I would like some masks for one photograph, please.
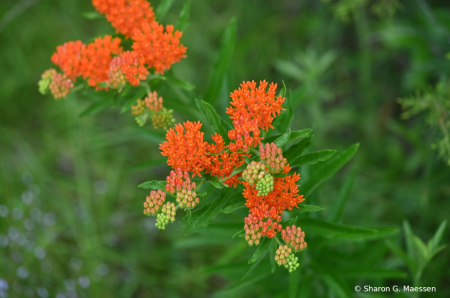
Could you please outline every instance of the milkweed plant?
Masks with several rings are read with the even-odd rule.
[[[354,227],[338,223],[356,175],[355,169],[348,176],[327,220],[320,219],[316,216],[306,216],[308,212],[321,211],[322,207],[308,204],[311,194],[320,184],[329,179],[353,157],[360,144],[355,144],[338,154],[334,149],[309,152],[313,129],[289,130],[289,124],[293,116],[293,107],[289,104],[287,88],[284,83],[256,82],[250,79],[229,91],[231,100],[226,110],[216,110],[212,100],[190,98],[202,120],[193,119],[178,123],[172,110],[164,106],[171,98],[163,98],[153,87],[156,82],[162,81],[177,88],[192,89],[190,84],[176,77],[170,70],[173,64],[187,58],[188,50],[182,43],[182,29],[186,26],[191,2],[184,5],[177,26],[160,24],[149,2],[142,0],[92,0],[93,7],[115,28],[117,35],[98,37],[91,42],[69,41],[57,47],[50,60],[58,68],[51,68],[43,72],[38,88],[42,94],[50,92],[55,99],[65,98],[68,94],[84,90],[107,95],[88,107],[84,114],[90,115],[108,107],[118,107],[122,113],[129,111],[140,127],[151,121],[153,129],[165,130],[165,140],[159,146],[160,154],[167,158],[167,164],[171,169],[165,180],[144,182],[138,187],[149,190],[148,195],[140,199],[144,215],[156,217],[156,228],[163,230],[181,216],[188,220],[187,234],[192,234],[208,226],[220,213],[229,214],[239,209],[247,209],[247,216],[241,218],[242,228],[229,237],[244,238],[250,247],[257,247],[248,263],[254,263],[269,251],[272,273],[277,264],[292,272],[300,267],[299,256],[310,250],[319,252],[327,243],[317,242],[319,249],[307,244],[307,234],[322,234],[336,240],[373,240],[395,235],[399,230],[395,227]],[[224,35],[221,46],[227,49],[233,41],[233,32],[236,28],[236,22],[232,21]],[[339,279],[333,272],[324,274],[326,267],[316,261],[310,261],[311,266],[317,273]],[[309,173],[304,182],[298,169],[305,165],[314,165],[314,171]],[[202,131],[205,126],[214,132],[208,139]],[[398,271],[385,273],[398,277],[404,274]],[[219,64],[213,71],[223,71]],[[348,294],[346,285],[338,284]],[[176,111],[183,114],[183,106]],[[312,259],[318,260],[311,251]],[[222,118],[226,114],[230,119]]]

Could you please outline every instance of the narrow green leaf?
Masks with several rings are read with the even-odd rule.
[[[290,135],[290,130],[289,132],[282,135],[273,142],[279,147],[282,147],[284,145],[289,141]]]
[[[95,19],[99,19],[103,17],[104,16],[99,13],[100,12],[94,11],[89,11],[91,12],[86,12],[82,13],[82,16],[87,19],[91,20]]]
[[[228,188],[228,185],[227,185],[222,182],[215,176],[210,176],[212,175],[205,173],[207,174],[203,174],[203,177],[215,187],[219,189]]]
[[[297,226],[301,226],[302,230],[328,238],[353,239],[363,239],[368,236],[370,236],[378,232],[376,230],[371,228],[367,228],[352,226],[344,225],[333,223],[327,222],[323,220],[315,218],[308,218],[306,219],[299,219],[297,222]]]
[[[189,21],[190,16],[191,4],[191,0],[188,0],[184,5],[180,13],[177,24],[176,23],[175,29],[181,31],[182,33],[187,26]]]
[[[187,209],[187,213],[188,223],[191,227],[192,225],[192,216],[191,209]]]
[[[225,206],[232,195],[233,191],[232,189],[227,189],[222,191],[220,195],[213,201],[209,207],[193,224],[186,233],[187,236],[194,233],[201,229],[207,227],[210,222],[214,220],[223,207]]]
[[[198,191],[200,192],[196,192],[197,196],[204,196],[208,193],[207,192],[203,191]]]
[[[234,50],[236,42],[237,30],[236,19],[232,18],[223,35],[221,40],[221,44],[219,52],[214,64],[211,77],[208,86],[205,96],[206,101],[213,104],[217,101],[219,97],[222,84],[225,77],[226,72],[228,68],[231,63],[232,54]]]
[[[147,92],[146,89],[141,89],[141,90],[125,102],[120,112],[121,114],[124,113],[130,109],[132,105],[136,103],[138,99],[141,99],[146,93]]]
[[[223,182],[224,181],[242,172],[247,168],[247,164],[245,163],[242,164],[242,165],[237,168],[235,168],[229,176],[220,180],[221,181]]]
[[[307,136],[313,131],[311,128],[307,128],[307,129],[298,130],[294,131],[291,131],[291,133],[289,136],[289,143],[301,138],[303,138]],[[267,143],[271,143],[283,135],[278,135],[276,136],[270,137],[263,140],[260,142]]]
[[[336,152],[336,150],[320,150],[322,151],[318,151],[314,152],[298,157],[293,164],[290,164],[291,167],[299,166],[303,166],[309,164],[314,164],[318,162],[327,160],[333,156]]]
[[[246,233],[245,234],[245,230],[242,230],[238,232],[233,235],[232,238],[244,237]]]
[[[353,186],[354,181],[357,173],[357,169],[358,168],[354,167],[349,174],[346,179],[338,194],[336,202],[334,206],[333,212],[328,216],[329,221],[334,222],[338,222],[342,215],[345,206],[347,202],[350,195],[350,192]]]
[[[297,217],[289,219],[282,223],[282,225],[283,229],[284,229],[289,226],[291,226],[295,224],[298,218],[299,217]]]
[[[282,82],[283,86],[279,94],[279,96],[285,97],[287,89],[285,84],[284,79]]]
[[[446,225],[447,221],[445,220],[444,220],[439,227],[431,241],[431,245],[430,247],[431,251],[438,247],[443,235]]]
[[[161,189],[161,190],[165,190],[165,185],[168,183],[165,181],[159,181],[151,180],[153,181],[148,181],[143,183],[138,186],[139,188],[156,190]]]
[[[271,241],[269,245],[269,254],[271,265],[271,273],[274,273],[276,267],[275,254],[276,256],[277,242],[275,241]]]
[[[299,141],[298,143],[292,146],[282,154],[287,159],[290,166],[292,167],[295,163],[296,161],[301,155],[309,146],[312,138],[314,136],[308,136]]]
[[[173,72],[169,71],[165,73],[164,76],[166,78],[166,82],[171,85],[175,86],[181,89],[188,90],[192,90],[196,87],[195,86],[185,81],[175,77],[172,73]]]
[[[114,102],[113,103],[113,98],[108,98],[103,100],[97,101],[88,106],[85,110],[80,113],[79,117],[81,118],[86,116],[90,116],[94,115],[107,108],[113,106]]]
[[[322,207],[313,205],[310,205],[300,204],[299,209],[296,208],[292,210],[294,211],[292,212],[299,213],[314,212],[323,210],[326,208]]]
[[[221,211],[224,213],[231,213],[238,209],[246,208],[245,201],[244,201],[226,207]]]
[[[248,288],[252,285],[267,277],[269,274],[263,271],[259,272],[258,273],[258,274],[249,278],[243,279],[242,280],[219,292],[218,293],[222,295],[226,294],[228,295],[230,293],[239,290],[239,289]],[[226,295],[224,296],[227,297]]]
[[[170,8],[173,2],[173,0],[162,0],[158,6],[155,11],[156,20],[158,20],[158,22],[162,22],[161,21],[164,17]]]
[[[409,223],[405,220],[403,223],[403,227],[405,235],[405,239],[406,243],[407,253],[410,258],[413,259],[415,258],[415,246],[413,240],[414,235],[410,227]]]
[[[412,272],[416,272],[417,269],[415,264],[409,256],[395,243],[388,239],[386,239],[385,242],[387,246],[391,249],[393,253],[403,260],[408,266],[409,268]]]
[[[248,264],[251,264],[257,261],[261,256],[268,248],[271,241],[272,243],[273,239],[273,238],[271,239],[267,237],[264,237],[260,244],[258,246],[256,250],[251,258],[248,262]]]
[[[310,194],[320,185],[325,181],[333,177],[335,173],[351,159],[358,149],[359,144],[355,144],[350,147],[342,152],[333,156],[332,158],[325,162],[321,163],[317,169],[313,173],[309,178],[300,188],[300,193],[306,196]]]
[[[211,127],[214,132],[218,132],[223,137],[225,141],[228,141],[228,135],[223,125],[222,126],[223,121],[219,116],[213,106],[206,102],[202,100],[200,100],[196,98],[195,100],[196,104],[200,111],[206,118],[211,126]]]
[[[245,161],[248,165],[249,164],[251,163],[251,159],[247,156],[244,156]]]
[[[414,235],[413,240],[417,250],[420,254],[419,255],[422,259],[422,260],[425,264],[428,260],[429,262],[429,252],[428,248],[420,238]]]

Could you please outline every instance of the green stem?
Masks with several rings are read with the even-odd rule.
[[[206,180],[204,177],[197,186],[195,190],[197,192]]]
[[[279,240],[277,236],[274,237],[274,238],[279,245],[283,245],[281,241]]]

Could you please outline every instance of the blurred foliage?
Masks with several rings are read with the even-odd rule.
[[[229,101],[229,94],[244,80],[286,82],[288,103],[293,109],[292,115],[280,120],[294,131],[313,126],[315,135],[304,154],[335,147],[339,151],[359,141],[360,147],[352,162],[359,167],[345,166],[332,178],[306,196],[305,204],[326,207],[323,211],[286,215],[285,220],[294,219],[310,237],[307,250],[301,254],[299,270],[290,275],[282,269],[271,274],[270,250],[251,265],[246,264],[253,254],[243,239],[230,237],[243,228],[244,208],[218,217],[204,229],[187,236],[188,220],[179,218],[185,225],[170,225],[163,233],[155,229],[153,220],[142,216],[142,200],[149,192],[135,187],[146,180],[163,180],[169,170],[159,152],[158,145],[164,138],[164,133],[138,127],[132,117],[113,105],[95,116],[78,117],[92,104],[93,94],[86,92],[72,94],[65,100],[55,101],[38,93],[37,83],[43,70],[50,67],[50,57],[57,45],[69,40],[88,40],[114,31],[105,19],[94,14],[90,0],[5,0],[0,3],[1,82],[0,137],[0,297],[189,297],[232,296],[287,297],[354,297],[354,285],[388,286],[417,285],[438,287],[436,297],[450,297],[447,280],[450,273],[448,248],[439,251],[450,237],[444,223],[450,207],[449,167],[439,159],[430,146],[442,137],[439,125],[425,126],[421,113],[404,122],[397,98],[410,98],[413,103],[411,111],[428,101],[429,108],[435,106],[437,95],[445,91],[450,65],[445,56],[449,51],[450,9],[443,1],[272,1],[192,1],[190,20],[183,33],[182,42],[188,47],[187,58],[173,66],[173,74],[197,87],[192,91],[155,81],[155,86],[177,120],[207,120],[196,108],[194,94],[202,94],[205,101],[214,105],[221,116]],[[161,22],[176,24],[185,1],[173,1]],[[330,160],[300,166],[301,186]],[[344,230],[356,228],[360,238],[337,239],[326,224],[330,222]],[[377,228],[390,238],[384,241],[369,236]],[[415,293],[401,293],[400,297],[418,297]],[[198,208],[207,208],[209,202],[203,199]],[[224,47],[224,35],[233,42]],[[214,197],[213,185],[206,191]],[[425,118],[437,112],[431,108]],[[426,245],[421,239],[432,239]],[[205,127],[205,136],[212,131]]]

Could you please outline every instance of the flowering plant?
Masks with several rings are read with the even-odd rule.
[[[187,94],[187,102],[197,107],[195,113],[173,103],[174,109],[166,109],[163,104],[169,104],[177,98],[164,99],[157,91],[160,80],[177,89],[192,90],[192,85],[174,76],[170,71],[172,65],[186,57],[187,49],[180,41],[188,13],[190,2],[181,11],[179,24],[164,27],[158,23],[149,2],[142,0],[93,0],[93,5],[116,29],[118,37],[106,36],[97,38],[92,42],[70,41],[57,48],[51,59],[61,70],[49,69],[43,73],[39,88],[43,94],[50,90],[55,98],[61,98],[83,89],[96,100],[81,115],[92,115],[108,107],[120,107],[122,112],[130,110],[141,127],[150,119],[155,129],[165,129],[165,139],[159,145],[161,155],[167,158],[167,165],[172,168],[165,180],[144,182],[138,187],[150,190],[143,204],[145,216],[156,216],[156,227],[163,230],[179,216],[182,209],[186,216],[180,221],[187,223],[187,235],[209,228],[219,214],[238,213],[245,209],[244,215],[239,214],[241,230],[234,230],[230,237],[243,238],[251,246],[257,247],[249,261],[252,271],[266,253],[270,253],[272,273],[278,263],[292,273],[300,266],[300,259],[307,246],[305,233],[321,234],[334,240],[376,239],[397,233],[397,228],[361,228],[337,224],[356,174],[353,170],[347,179],[334,211],[327,221],[308,214],[325,209],[311,204],[306,204],[317,187],[330,178],[352,158],[360,144],[355,144],[337,154],[335,150],[309,151],[313,129],[290,130],[293,111],[285,83],[277,95],[278,83],[244,81],[238,89],[230,93],[231,100],[228,109],[216,111],[214,104],[221,88],[225,71],[236,36],[236,21],[232,21],[225,32],[219,57],[213,71],[213,78],[204,100]],[[313,165],[313,171],[307,172],[300,187],[300,171],[305,165]],[[188,120],[175,124],[174,111],[189,116]],[[314,260],[311,264],[319,273],[323,268]],[[210,137],[202,131],[205,127],[213,132]],[[127,49],[122,44],[123,39],[132,45]],[[230,120],[222,118],[227,113]],[[81,78],[86,82],[76,83]]]

